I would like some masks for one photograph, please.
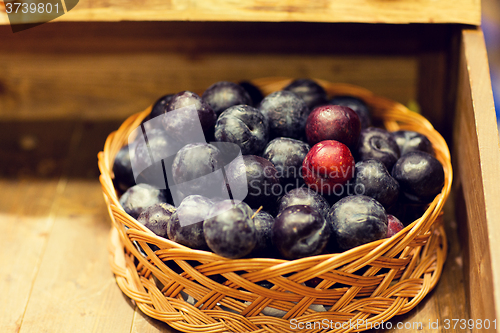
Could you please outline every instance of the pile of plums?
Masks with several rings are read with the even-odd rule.
[[[264,96],[257,87],[248,82],[233,83],[224,81],[213,84],[200,96],[190,90],[163,96],[157,101],[141,126],[147,140],[132,140],[118,152],[113,165],[114,181],[124,210],[157,235],[194,249],[210,251],[228,258],[268,257],[294,259],[325,253],[341,252],[377,240],[390,237],[421,216],[429,204],[442,189],[445,177],[442,165],[435,157],[431,142],[422,134],[412,131],[389,132],[373,125],[369,107],[365,101],[353,96],[329,96],[319,84],[309,79],[297,79],[281,90]],[[239,148],[240,163],[232,163],[222,143],[231,143]],[[241,200],[222,198],[219,193],[238,194],[243,190],[249,193]],[[181,140],[188,133],[196,133],[197,127],[202,134],[197,142]],[[189,106],[196,112],[194,117],[186,112],[171,113],[172,117],[156,118]],[[163,187],[158,186],[158,175],[166,177]],[[142,164],[140,175],[133,172],[133,166]],[[154,128],[148,128],[154,119],[161,119]],[[180,198],[180,204],[175,207],[173,198]],[[153,156],[170,156],[159,161]]]

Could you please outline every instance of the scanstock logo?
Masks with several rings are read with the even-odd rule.
[[[213,142],[207,143],[195,106],[191,105],[168,112],[144,122],[130,134],[128,139],[129,149],[136,153],[131,153],[131,164],[135,179],[137,184],[145,183],[170,192],[174,205],[178,208],[184,198],[193,195],[200,195],[208,198],[215,202],[223,200],[232,200],[235,204],[244,200],[248,193],[247,181],[244,162],[240,147],[234,143],[224,142]],[[183,226],[199,222],[188,219],[192,214],[181,215],[179,211],[179,223]],[[227,178],[225,171],[229,169],[243,171],[236,177]],[[169,125],[172,130],[165,130],[165,124]],[[219,214],[224,211],[218,210],[213,215]]]
[[[8,16],[13,33],[25,30],[45,23],[53,20],[65,14],[74,8],[78,4],[79,0],[4,0],[3,7]]]

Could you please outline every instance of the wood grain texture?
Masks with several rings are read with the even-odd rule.
[[[92,181],[72,179],[67,179],[64,189],[60,195],[53,227],[40,268],[23,320],[20,332],[126,332],[130,331],[134,308],[123,296],[107,266],[107,236],[109,229],[109,222],[103,209],[100,188]]]
[[[68,120],[62,121],[46,120],[48,121],[3,121],[0,127],[0,143],[0,175],[3,177],[36,177],[42,179],[58,179],[62,173],[67,163],[67,158],[71,142],[70,138],[76,127],[75,121]]]
[[[458,93],[454,135],[455,145],[454,153],[458,176],[457,189],[463,195],[464,209],[467,215],[460,220],[467,224],[460,226],[465,229],[466,239],[465,270],[467,279],[470,314],[473,319],[492,319],[499,318],[500,282],[500,262],[497,249],[500,239],[500,230],[497,225],[500,214],[500,191],[495,180],[500,173],[500,155],[497,129],[485,46],[481,30],[465,30],[462,35],[462,39],[458,86]]]
[[[353,25],[302,24],[201,23],[160,23],[74,24],[44,25],[14,36],[6,26],[0,29],[0,119],[122,119],[149,106],[160,96],[186,89],[202,91],[215,82],[222,80],[236,81],[270,76],[311,77],[337,82],[353,83],[405,104],[415,99],[419,60],[414,51],[424,44],[422,36],[432,35],[441,40],[447,35],[442,26],[432,30],[423,26],[390,30],[390,26],[372,27]]]
[[[0,264],[3,268],[0,272],[0,301],[1,311],[6,316],[0,316],[0,332],[18,332],[24,322],[24,317],[34,286],[34,282],[39,275],[42,260],[51,234],[62,193],[66,183],[62,176],[68,168],[68,153],[73,143],[72,124],[65,122],[60,126],[49,129],[50,122],[41,124],[2,124],[0,134],[2,145],[0,149],[0,173],[2,177],[0,181],[0,226],[3,231],[0,235]]]
[[[243,55],[205,54],[191,60],[180,54],[128,54],[118,55],[96,54],[91,56],[74,54],[62,55],[24,54],[13,57],[0,54],[0,72],[0,77],[7,92],[0,100],[0,119],[59,119],[63,118],[100,119],[124,119],[131,114],[145,109],[164,94],[188,90],[202,92],[213,83],[224,80],[237,82],[242,79],[272,76],[309,77],[329,80],[333,78],[340,82],[358,84],[381,95],[395,98],[405,103],[414,98],[415,91],[416,60],[404,57],[356,57],[300,55]]]
[[[358,0],[344,1],[322,0],[313,1],[303,0],[257,0],[241,2],[230,0],[187,1],[177,0],[162,1],[156,0],[147,2],[126,0],[113,2],[100,0],[81,0],[75,8],[56,20],[81,21],[121,21],[125,20],[148,21],[178,20],[199,21],[299,21],[322,22],[357,22],[380,23],[460,23],[480,25],[480,0],[457,0],[452,2],[447,0],[395,1],[382,1]],[[0,16],[0,23],[6,25],[9,21],[4,11]]]
[[[38,179],[28,179],[20,180],[1,178],[0,183],[0,227],[2,231],[0,235],[0,264],[2,268],[0,272],[0,314],[0,331],[7,333],[17,333],[22,325],[24,313],[32,291],[33,282],[37,276],[40,264],[54,221],[54,210],[57,206],[56,198],[60,191],[59,181],[55,179],[42,180]]]
[[[31,195],[18,198],[21,202],[19,206],[25,209],[49,201],[51,209],[45,211],[49,214],[50,228],[40,221],[34,221],[24,229],[27,236],[36,231],[45,241],[43,248],[39,248],[37,239],[16,233],[6,233],[22,249],[6,249],[10,259],[16,259],[22,267],[16,269],[15,264],[9,272],[12,280],[25,284],[11,291],[22,295],[29,291],[29,297],[13,332],[122,332],[130,330],[134,310],[132,305],[124,298],[107,266],[108,253],[106,247],[109,228],[109,221],[103,207],[101,192],[95,181],[80,178],[83,170],[80,156],[90,159],[84,151],[92,151],[95,157],[97,147],[92,144],[96,133],[80,122],[76,124],[71,132],[59,130],[57,123],[50,128],[56,136],[69,142],[69,148],[58,154],[57,149],[49,150],[46,156],[63,154],[61,174],[52,181],[56,184],[56,194],[51,196],[43,192],[43,187],[33,188]],[[37,274],[23,274],[23,270],[37,269]],[[39,263],[32,263],[34,257],[40,256]],[[11,214],[14,220],[22,214]],[[31,186],[36,186],[39,182],[34,179]],[[24,260],[16,256],[24,255]],[[24,163],[17,166],[22,168]]]
[[[446,84],[449,74],[446,64],[447,60],[447,52],[448,48],[443,48],[422,53],[419,58],[418,87],[418,100],[421,111],[425,116],[444,137],[446,129],[450,127],[448,123],[444,121],[449,113],[445,108],[445,94]]]
[[[50,237],[22,324],[20,332],[129,332],[133,316],[134,306],[123,296],[107,266],[107,233],[110,224],[101,203],[100,188],[91,181],[69,178],[61,197]]]

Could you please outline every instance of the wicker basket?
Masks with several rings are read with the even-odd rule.
[[[329,95],[349,94],[364,99],[371,108],[374,119],[381,120],[388,130],[393,131],[400,129],[415,130],[425,134],[433,144],[437,158],[444,166],[445,182],[442,192],[436,197],[422,216],[392,238],[372,242],[338,254],[321,255],[294,260],[265,259],[259,258],[231,260],[206,251],[194,250],[155,235],[131,217],[121,208],[112,180],[112,168],[115,155],[126,144],[128,136],[149,113],[149,109],[128,118],[117,131],[110,134],[98,159],[104,196],[112,222],[109,247],[111,267],[121,290],[147,315],[162,321],[183,332],[276,332],[297,331],[301,328],[315,327],[315,331],[352,332],[369,329],[376,324],[412,310],[435,286],[441,274],[447,251],[447,243],[442,220],[442,210],[449,193],[452,181],[452,171],[449,152],[446,142],[427,120],[398,103],[375,95],[369,91],[352,85],[338,84],[317,80],[326,90]],[[292,80],[285,78],[265,78],[252,81],[266,94],[281,89]],[[303,283],[313,278],[320,282],[314,289]]]

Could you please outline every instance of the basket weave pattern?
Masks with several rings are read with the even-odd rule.
[[[445,184],[441,193],[437,195],[422,217],[391,238],[369,243],[342,253],[321,255],[294,260],[286,260],[259,258],[231,260],[206,251],[194,250],[155,235],[121,209],[112,180],[112,169],[114,158],[121,147],[127,143],[128,136],[149,113],[149,109],[128,118],[117,131],[110,134],[98,159],[101,174],[100,180],[112,223],[109,246],[110,264],[120,288],[147,315],[162,321],[183,332],[277,332],[292,331],[290,320],[298,323],[330,321],[340,323],[325,331],[338,332],[354,332],[369,329],[375,324],[411,310],[423,299],[436,284],[441,274],[447,251],[447,242],[442,221],[442,209],[450,191],[452,174],[449,151],[445,141],[426,119],[400,104],[355,86],[318,81],[330,95],[353,95],[364,99],[370,107],[373,118],[381,120],[388,130],[416,130],[427,136],[433,145],[437,159],[444,165]],[[282,78],[265,78],[252,81],[266,94],[282,89],[292,79]],[[313,278],[319,282],[315,288],[304,283]],[[339,325],[346,322],[362,323],[354,327]],[[136,245],[140,246],[145,254],[141,254]]]

